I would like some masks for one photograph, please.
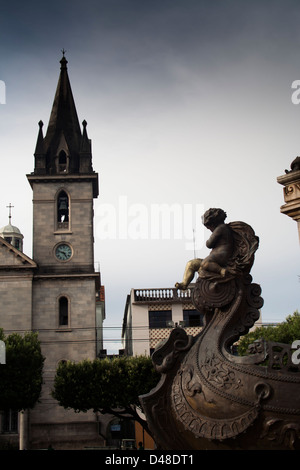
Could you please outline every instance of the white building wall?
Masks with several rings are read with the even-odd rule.
[[[180,303],[176,303],[172,305],[172,319],[175,325],[176,322],[179,326],[179,322],[183,320],[183,305]]]
[[[149,341],[149,330],[148,323],[149,325],[148,314],[148,305],[144,304],[140,305],[134,303],[134,289],[131,292],[132,316],[132,334],[133,352],[133,356],[138,355],[149,355],[150,344]]]
[[[130,301],[127,305],[124,316],[126,327],[123,338],[123,346],[127,354],[132,355],[149,355],[153,349],[157,347],[160,343],[168,338],[171,332],[172,327],[164,326],[149,328],[149,311],[162,310],[172,310],[172,315],[173,327],[177,323],[178,327],[183,320],[183,312],[184,308],[190,309],[194,308],[191,302],[177,302],[179,301],[169,302],[169,299],[159,302],[155,301],[155,297],[150,295],[150,300],[146,301],[148,293],[142,300],[135,299],[135,289],[131,289],[130,296]],[[185,328],[188,334],[195,335],[201,331],[201,326],[195,327]],[[154,302],[151,301],[153,298]]]

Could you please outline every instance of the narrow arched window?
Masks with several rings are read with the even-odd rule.
[[[69,302],[67,298],[63,296],[59,298],[59,326],[67,326],[69,321]]]
[[[66,153],[62,150],[59,154],[58,159],[58,164],[59,172],[67,172],[68,168],[68,161]]]
[[[69,198],[66,192],[65,191],[61,191],[58,196],[57,199],[57,222],[58,228],[68,228],[69,226]]]

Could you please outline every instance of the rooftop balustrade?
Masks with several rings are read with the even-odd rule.
[[[164,303],[171,302],[169,303],[178,302],[184,302],[182,301],[191,302],[192,300],[192,292],[193,288],[191,287],[184,291],[182,291],[174,287],[175,288],[152,288],[134,289],[134,302],[141,302],[145,303],[154,302],[166,302]]]

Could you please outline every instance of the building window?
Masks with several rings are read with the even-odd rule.
[[[61,173],[66,173],[68,170],[68,158],[66,152],[62,150],[59,154],[58,159],[58,172]]]
[[[7,410],[3,412],[2,417],[2,432],[5,433],[17,433],[18,431],[18,412],[16,411],[11,410]]]
[[[170,310],[161,310],[157,311],[149,311],[149,328],[165,328],[169,325],[166,323],[172,320],[172,311]]]
[[[59,326],[67,326],[69,322],[69,302],[67,298],[63,296],[59,298]]]
[[[69,198],[66,192],[64,191],[60,191],[57,198],[57,228],[60,229],[68,229],[69,227],[69,221],[70,217],[69,210]]]
[[[184,309],[183,312],[183,320],[186,328],[187,327],[194,327],[203,326],[203,314],[199,313],[200,312],[195,309]]]

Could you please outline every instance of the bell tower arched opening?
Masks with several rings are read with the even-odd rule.
[[[62,151],[61,149],[55,159],[56,163],[56,169],[57,173],[61,174],[64,173],[68,173],[69,169],[69,156],[67,152],[66,154],[66,151],[62,149]]]
[[[68,194],[63,190],[61,190],[58,195],[57,198],[57,229],[69,229],[70,213],[70,203]]]

